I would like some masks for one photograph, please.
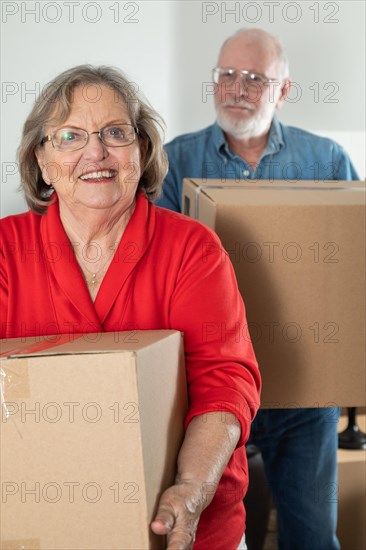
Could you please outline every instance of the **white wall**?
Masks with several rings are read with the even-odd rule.
[[[87,1],[81,0],[47,1],[2,1],[1,6],[1,58],[2,66],[1,135],[1,216],[25,210],[25,204],[17,189],[19,182],[15,155],[24,121],[31,108],[36,95],[49,80],[64,69],[82,63],[117,65],[124,70],[166,120],[168,140],[178,134],[198,129],[211,123],[215,116],[209,88],[211,69],[215,65],[220,44],[240,27],[261,27],[281,37],[288,50],[292,76],[296,85],[281,113],[281,120],[335,138],[348,150],[361,176],[365,178],[365,39],[364,35],[365,3],[361,1],[286,1],[208,2],[175,0],[155,1]]]

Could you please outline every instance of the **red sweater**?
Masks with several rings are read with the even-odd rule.
[[[259,405],[260,378],[252,346],[249,340],[244,308],[231,263],[216,234],[198,222],[151,204],[141,193],[134,211],[93,304],[71,246],[60,220],[58,203],[51,205],[44,216],[29,212],[0,220],[1,238],[0,261],[0,299],[1,313],[0,336],[8,338],[24,336],[130,330],[176,329],[184,333],[189,402],[186,426],[194,416],[207,412],[222,410],[233,412],[240,421],[242,430],[241,439],[224,473],[212,504],[202,513],[194,550],[236,550],[245,527],[245,514],[242,502],[248,485],[247,463],[243,445],[248,439],[250,424]]]

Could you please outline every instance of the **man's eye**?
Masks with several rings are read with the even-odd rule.
[[[236,75],[235,72],[231,71],[226,71],[222,73],[220,77],[221,77],[222,80],[230,81],[235,80]]]
[[[252,73],[248,76],[250,76],[250,79],[254,82],[258,83],[262,82],[262,78],[256,74],[254,73]]]

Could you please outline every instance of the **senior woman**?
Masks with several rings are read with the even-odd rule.
[[[140,329],[176,329],[184,332],[189,404],[185,425],[185,438],[179,454],[175,484],[163,493],[151,528],[156,534],[167,535],[168,549],[233,550],[243,547],[245,514],[242,501],[247,487],[247,467],[244,449],[252,419],[259,405],[260,378],[253,350],[247,335],[244,306],[238,291],[232,267],[216,235],[198,222],[155,206],[151,202],[158,194],[168,167],[160,135],[160,119],[151,107],[138,95],[125,77],[116,69],[83,65],[64,72],[46,86],[27,119],[18,153],[21,180],[30,211],[1,220],[1,260],[0,269],[1,337],[11,337]]]

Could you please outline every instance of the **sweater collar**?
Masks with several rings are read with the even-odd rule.
[[[55,193],[54,201],[48,208],[41,221],[41,238],[44,249],[48,251],[46,258],[49,268],[66,297],[80,312],[91,326],[103,331],[102,326],[116,299],[122,287],[145,253],[153,237],[155,226],[155,209],[142,193],[138,193],[136,200],[136,207],[128,223],[105,276],[99,289],[95,302],[92,302],[88,289],[70,243],[60,219],[58,198]]]

